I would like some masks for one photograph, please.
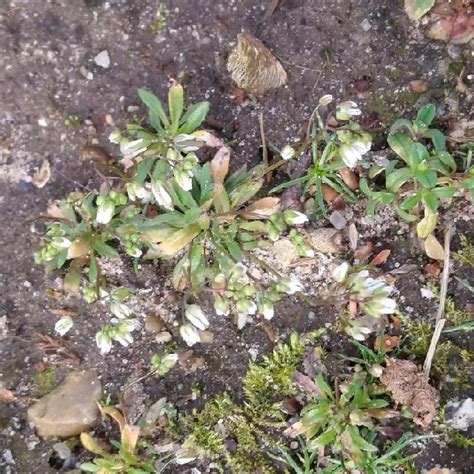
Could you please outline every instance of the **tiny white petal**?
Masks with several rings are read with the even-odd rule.
[[[55,327],[55,331],[59,333],[62,336],[66,334],[72,327],[73,325],[73,321],[71,317],[67,316],[61,318],[56,322]]]

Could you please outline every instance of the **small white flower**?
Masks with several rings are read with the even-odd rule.
[[[117,301],[112,301],[110,304],[110,310],[116,317],[120,319],[124,319],[130,317],[131,313],[131,310],[124,304]]]
[[[291,278],[286,278],[279,281],[277,286],[279,290],[283,292],[291,295],[297,292],[303,291],[305,289],[304,288],[301,283],[294,278],[293,277]]]
[[[61,248],[69,248],[71,245],[71,241],[68,239],[64,237],[56,237],[52,239],[51,244],[54,246],[52,247]]]
[[[269,301],[264,299],[263,303],[261,303],[260,307],[260,311],[265,319],[270,320],[274,317],[274,308],[273,304]]]
[[[357,164],[362,158],[365,153],[370,150],[371,146],[371,142],[355,141],[356,142],[342,144],[339,149],[340,155],[345,164],[350,168],[354,168]]]
[[[238,313],[237,318],[237,328],[240,330],[244,328],[248,321],[248,317],[247,314],[243,313]]]
[[[310,258],[311,258],[315,256],[315,251],[311,248],[309,246],[305,246],[304,251],[304,256]]]
[[[123,138],[121,133],[120,130],[115,130],[109,134],[109,141],[112,143],[119,144]]]
[[[146,186],[137,182],[131,182],[126,185],[126,189],[130,200],[132,201],[139,200],[143,203],[149,202],[151,197],[151,193],[146,187]]]
[[[222,316],[226,316],[230,313],[230,309],[229,300],[226,298],[220,295],[216,295],[214,299],[214,308],[216,312],[217,315]]]
[[[73,326],[73,321],[71,317],[67,316],[61,318],[56,322],[55,327],[55,331],[59,333],[62,336],[66,334]]]
[[[177,183],[182,189],[186,191],[190,191],[192,188],[192,173],[190,172],[185,171],[181,170],[175,170],[174,175],[175,178]]]
[[[172,198],[166,190],[162,183],[158,181],[154,181],[152,185],[152,192],[155,199],[158,204],[159,205],[169,210],[174,210]]]
[[[238,313],[238,314],[253,315],[257,312],[257,306],[252,300],[244,298],[237,300],[236,307],[236,309]]]
[[[185,153],[194,152],[200,149],[204,145],[204,141],[195,136],[187,134],[179,134],[174,139],[174,144],[177,148]]]
[[[338,266],[333,270],[332,275],[333,278],[336,282],[341,283],[346,279],[347,275],[348,272],[350,268],[350,264],[348,262],[344,262]]]
[[[104,354],[109,353],[112,347],[112,341],[109,335],[103,330],[99,331],[96,335],[96,342],[97,346],[100,350],[101,354]]]
[[[193,448],[182,447],[176,452],[175,456],[175,460],[178,465],[183,465],[189,463],[193,461],[197,458],[197,451]]]
[[[431,290],[427,288],[421,288],[420,290],[422,298],[431,299],[433,299],[435,296],[434,292]]]
[[[366,338],[372,331],[370,328],[357,324],[357,320],[350,324],[345,328],[346,333],[348,334],[356,340],[359,341],[364,341]]]
[[[373,298],[370,302],[362,304],[361,306],[364,312],[374,317],[379,317],[384,314],[393,314],[395,311],[397,306],[396,301],[390,298],[386,297],[380,298]]]
[[[369,373],[374,377],[378,377],[377,378],[381,376],[383,372],[383,367],[379,364],[375,364],[369,369]]]
[[[115,205],[110,199],[106,199],[98,206],[97,211],[96,218],[96,222],[100,224],[108,224],[112,218],[114,214],[115,210]]]
[[[319,99],[319,104],[326,106],[330,104],[333,100],[333,96],[331,94],[327,94],[323,96]]]
[[[120,143],[120,147],[121,151],[124,156],[133,157],[137,156],[147,150],[147,142],[143,139],[136,139],[138,140],[130,141],[122,140]]]
[[[293,210],[289,209],[285,211],[284,210],[283,216],[286,223],[286,224],[291,225],[299,225],[304,223],[308,221],[308,217],[304,214],[300,212]]]
[[[201,339],[198,331],[193,325],[189,324],[185,324],[180,327],[180,334],[181,336],[188,346],[192,346],[197,343],[201,341]]]
[[[347,101],[340,104],[336,107],[336,118],[339,120],[349,120],[352,116],[356,116],[361,115],[361,111],[358,107],[356,103],[352,101]]]
[[[185,312],[185,317],[197,328],[204,331],[209,327],[209,322],[206,316],[202,310],[198,305],[192,304],[194,305],[188,305]]]
[[[294,148],[289,145],[285,145],[281,150],[280,154],[282,159],[285,160],[289,160],[294,157],[296,152],[295,152]]]

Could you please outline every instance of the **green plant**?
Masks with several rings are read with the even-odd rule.
[[[405,9],[408,15],[411,20],[419,20],[423,16],[428,13],[435,4],[435,0],[405,0]]]
[[[252,363],[243,379],[244,403],[240,404],[233,402],[227,394],[217,396],[207,402],[202,411],[195,411],[182,419],[182,425],[189,434],[183,445],[189,461],[197,457],[210,459],[223,469],[224,464],[231,468],[232,472],[251,473],[257,469],[261,472],[272,472],[264,445],[279,445],[263,428],[284,426],[285,416],[279,407],[283,398],[295,395],[297,391],[292,376],[303,354],[304,346],[293,333],[289,344],[281,344],[276,347],[271,356],[267,356],[259,363]],[[229,449],[227,439],[236,440],[236,450]]]
[[[271,193],[298,184],[303,184],[303,195],[311,194],[315,196],[311,206],[313,217],[326,214],[324,199],[324,190],[328,188],[341,195],[350,202],[355,201],[354,186],[347,177],[348,168],[354,168],[361,158],[371,148],[371,136],[362,130],[360,126],[350,119],[362,113],[352,101],[344,102],[338,105],[335,113],[337,120],[345,123],[335,128],[325,127],[319,109],[326,106],[333,100],[331,95],[321,97],[320,102],[311,115],[307,137],[295,145],[296,150],[289,146],[284,147],[281,152],[282,159],[301,158],[307,153],[311,154],[312,162],[303,176],[284,183],[272,189]]]
[[[352,374],[344,383],[336,385],[334,391],[319,373],[316,379],[318,392],[312,401],[305,405],[301,413],[303,425],[306,429],[306,436],[308,440],[307,449],[312,451],[322,447],[328,447],[332,453],[343,455],[345,466],[351,468],[360,467],[364,464],[367,453],[377,452],[378,448],[373,443],[375,427],[373,419],[384,419],[396,416],[397,412],[386,408],[390,403],[386,398],[382,398],[383,389],[377,384],[368,382],[367,375],[363,370]]]
[[[298,437],[299,450],[292,456],[289,450],[285,447],[281,447],[280,450],[282,456],[276,456],[271,453],[268,455],[273,459],[283,463],[290,467],[295,474],[314,474],[317,472],[321,472],[313,469],[317,454],[317,450],[309,451],[306,442],[303,437]]]
[[[457,174],[457,164],[453,157],[446,149],[446,142],[442,133],[438,130],[430,127],[437,111],[433,104],[428,104],[420,109],[415,120],[399,119],[392,125],[388,139],[388,144],[399,158],[390,161],[386,166],[373,166],[369,172],[369,178],[373,178],[383,172],[385,176],[385,189],[381,191],[374,191],[370,189],[366,179],[362,178],[360,182],[361,190],[370,198],[368,206],[368,215],[373,217],[376,206],[380,204],[392,204],[401,218],[410,222],[417,222],[417,233],[419,237],[425,239],[429,237],[436,227],[439,203],[451,198],[459,190],[464,190],[470,192],[474,189],[474,181],[470,180],[471,169],[466,169],[463,174]],[[429,140],[432,146],[428,147],[422,141]]]
[[[469,240],[467,236],[461,234],[460,238],[461,246],[461,250],[452,254],[453,258],[474,268],[474,244]]]
[[[93,461],[84,463],[79,467],[86,472],[96,472],[100,474],[106,474],[116,472],[124,472],[132,474],[139,474],[152,473],[156,472],[154,468],[153,457],[144,453],[138,454],[140,427],[128,424],[122,413],[118,410],[109,406],[100,406],[102,414],[112,417],[119,425],[121,437],[121,441],[112,440],[111,444],[118,451],[114,454],[109,452],[91,436],[86,432],[81,433],[80,438],[83,445],[87,450],[98,456]]]
[[[48,271],[68,267],[63,286],[68,292],[81,292],[88,303],[106,303],[114,317],[96,336],[97,344],[103,353],[109,352],[114,340],[126,346],[133,341],[132,332],[137,326],[131,310],[122,301],[131,294],[125,288],[110,288],[101,270],[100,259],[119,258],[121,249],[132,258],[137,272],[140,259],[176,259],[172,279],[175,290],[185,291],[181,335],[190,346],[200,341],[200,332],[209,326],[207,317],[198,306],[188,302],[205,291],[212,295],[217,315],[227,315],[232,311],[237,314],[239,328],[245,326],[248,316],[258,312],[266,319],[273,318],[273,305],[286,293],[291,294],[303,290],[300,284],[273,271],[271,278],[263,282],[249,276],[243,262],[260,263],[251,253],[256,249],[267,247],[290,227],[305,223],[308,219],[304,214],[291,210],[281,211],[279,198],[266,197],[250,202],[261,189],[267,169],[263,164],[250,170],[242,168],[229,176],[230,151],[220,140],[209,133],[197,129],[204,119],[209,107],[207,102],[194,103],[184,112],[184,94],[181,85],[173,84],[168,93],[168,114],[158,98],[146,90],[140,90],[139,95],[148,108],[151,130],[138,124],[130,124],[124,133],[116,131],[111,134],[111,141],[118,144],[124,157],[121,162],[126,170],[111,168],[124,181],[111,191],[104,187],[101,193],[74,193],[48,210],[53,223],[48,225],[42,248],[35,255],[35,263],[44,264]],[[200,164],[195,152],[205,146],[219,148],[211,162]],[[289,234],[302,255],[307,255],[309,247],[295,228]],[[73,326],[73,319],[65,317],[57,323],[56,329],[62,336]]]

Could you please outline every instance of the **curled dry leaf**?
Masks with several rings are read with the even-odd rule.
[[[443,247],[433,234],[430,234],[424,242],[425,252],[427,256],[433,259],[443,261],[445,256],[444,248]]]
[[[263,94],[268,91],[279,87],[286,83],[287,79],[287,75],[281,64],[265,46],[257,39],[248,33],[239,33],[237,40],[237,45],[232,51],[228,59],[227,68],[238,87],[255,94]]]
[[[382,265],[382,264],[386,262],[391,253],[391,249],[385,249],[381,251],[371,260],[370,264],[376,266]]]
[[[294,423],[283,432],[284,435],[288,437],[293,438],[299,436],[303,434],[307,431],[307,427],[305,427],[301,421],[299,421]]]
[[[353,223],[349,225],[348,234],[350,245],[351,250],[354,251],[357,249],[359,236],[358,231],[355,224]]]
[[[358,248],[354,253],[354,257],[356,261],[356,263],[362,263],[366,261],[372,253],[373,251],[374,246],[372,242],[368,242],[368,243]]]
[[[428,427],[435,417],[439,399],[438,391],[428,383],[428,379],[424,374],[413,362],[406,360],[387,358],[386,363],[387,365],[380,379],[382,383],[392,395],[396,403],[404,405],[411,409],[415,423],[424,428]]]
[[[249,206],[248,206],[246,211],[242,214],[244,218],[251,219],[259,219],[271,216],[280,209],[280,199],[275,197],[267,197],[258,200]]]
[[[229,169],[230,155],[230,149],[224,146],[219,149],[214,157],[210,163],[214,183],[221,184],[223,183]]]
[[[45,186],[49,180],[51,176],[50,163],[46,160],[45,159],[42,163],[41,167],[39,169],[34,175],[32,179],[32,182],[36,187],[41,188]]]

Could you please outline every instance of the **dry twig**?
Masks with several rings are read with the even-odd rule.
[[[444,248],[444,264],[441,282],[439,307],[436,317],[436,326],[431,341],[429,349],[424,362],[423,369],[426,376],[429,377],[432,362],[440,336],[446,321],[444,316],[449,275],[450,255],[450,244],[452,229],[452,224],[448,223],[445,231]]]

